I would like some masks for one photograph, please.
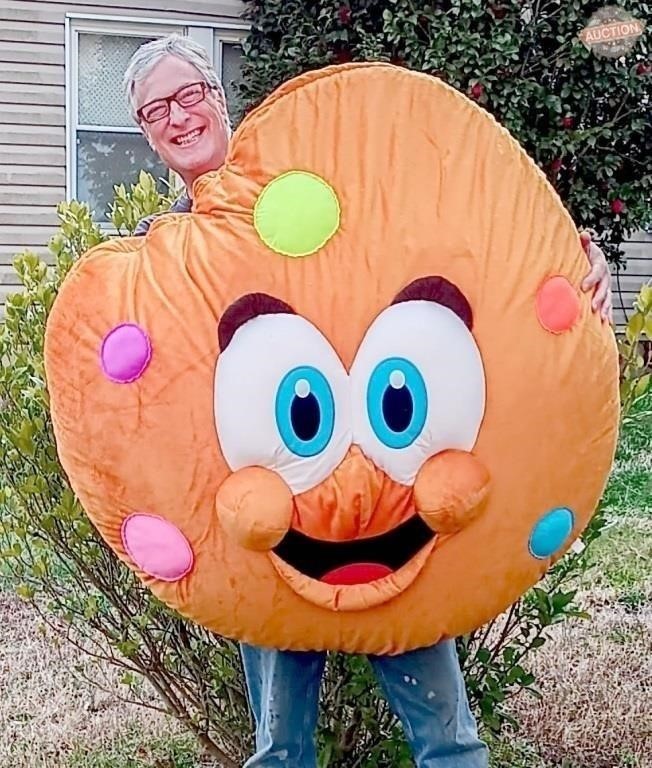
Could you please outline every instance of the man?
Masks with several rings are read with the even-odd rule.
[[[191,207],[192,184],[200,175],[219,168],[224,162],[230,131],[224,92],[204,50],[185,37],[174,36],[147,43],[134,54],[124,78],[132,113],[152,148],[183,180],[187,192],[175,203],[173,210],[186,213]],[[453,640],[395,656],[372,656],[368,657],[391,706],[401,720],[418,768],[487,768],[487,747],[480,741],[468,702]],[[241,650],[249,696],[256,723],[256,754],[246,762],[246,768],[316,768],[314,733],[317,722],[319,688],[327,654],[320,652],[283,652],[242,645]],[[582,288],[594,291],[593,307],[605,320],[611,318],[610,275],[603,252],[582,235],[591,266]],[[152,217],[139,223],[136,234],[145,234],[151,222]]]
[[[194,181],[204,173],[217,169],[223,164],[231,132],[224,90],[203,48],[189,39],[174,35],[141,46],[134,54],[125,73],[124,79],[131,112],[150,146],[168,166],[182,178],[186,192],[173,204],[171,211],[188,213],[191,209],[190,195]],[[154,215],[140,221],[135,231],[136,235],[146,234]]]

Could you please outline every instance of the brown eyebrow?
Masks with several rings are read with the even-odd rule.
[[[224,312],[218,324],[218,341],[221,353],[225,351],[237,330],[247,322],[261,315],[272,314],[295,314],[294,310],[287,304],[281,300],[264,293],[251,293],[242,296],[231,304]]]
[[[473,324],[473,315],[471,307],[467,299],[457,286],[442,276],[427,276],[415,280],[399,292],[393,301],[392,305],[409,301],[429,301],[437,303],[448,308],[457,314],[471,331]]]

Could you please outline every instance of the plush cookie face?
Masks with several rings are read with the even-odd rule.
[[[48,321],[46,363],[59,455],[79,498],[106,541],[161,599],[192,619],[221,634],[263,645],[382,653],[407,650],[470,630],[503,610],[542,576],[587,524],[600,495],[613,457],[617,420],[617,360],[613,339],[578,288],[588,266],[575,227],[545,179],[509,135],[476,105],[435,79],[385,65],[350,65],[308,74],[283,86],[246,119],[235,135],[225,167],[195,183],[193,214],[162,216],[144,238],[115,241],[90,251],[67,278]]]

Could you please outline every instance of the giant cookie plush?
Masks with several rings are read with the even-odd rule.
[[[196,180],[193,213],[164,215],[144,237],[117,240],[97,246],[76,264],[60,291],[46,329],[46,368],[59,454],[74,490],[104,539],[160,598],[185,616],[225,636],[282,648],[397,653],[473,629],[505,609],[544,574],[586,526],[600,496],[612,460],[617,428],[617,358],[612,333],[593,312],[579,286],[589,267],[574,224],[542,173],[504,129],[475,104],[437,79],[386,65],[346,65],[310,73],[286,83],[246,118],[235,134],[223,169]]]

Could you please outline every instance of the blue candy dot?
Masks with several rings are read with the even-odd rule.
[[[529,548],[532,555],[537,558],[543,559],[552,555],[562,547],[571,533],[574,523],[574,514],[569,508],[559,507],[551,510],[542,516],[534,526],[529,541]]]

